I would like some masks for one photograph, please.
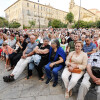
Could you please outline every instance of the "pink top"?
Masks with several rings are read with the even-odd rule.
[[[3,51],[6,55],[11,54],[13,53],[14,49],[13,49],[9,46],[8,45],[6,49],[3,47],[2,46]]]

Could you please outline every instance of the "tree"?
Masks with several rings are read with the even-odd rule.
[[[54,28],[60,28],[61,26],[61,22],[62,21],[55,19],[51,22],[51,26]]]
[[[31,21],[29,21],[30,27],[33,28],[34,27],[36,22],[33,20]]]
[[[74,17],[73,13],[70,12],[66,15],[65,20],[68,21],[71,25],[72,21],[73,23]]]
[[[14,21],[10,23],[9,24],[9,28],[18,28],[22,25],[18,22]]]
[[[5,18],[1,17],[0,18],[0,27],[8,27],[8,22]]]
[[[52,26],[52,20],[49,20],[48,25],[48,27]]]
[[[73,26],[71,27],[74,28],[79,28],[77,27],[82,28],[95,28],[96,26],[96,22],[92,22],[92,21],[89,22],[81,20],[76,22],[75,22]]]
[[[96,22],[98,23],[96,24],[97,28],[100,28],[100,20]]]
[[[63,23],[59,20],[55,19],[51,20],[49,20],[48,27],[52,26],[54,28],[67,28],[67,24]]]

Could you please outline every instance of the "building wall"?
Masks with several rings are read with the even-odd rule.
[[[39,17],[38,16],[38,3],[33,2],[26,0],[18,0],[17,2],[5,10],[6,18],[9,20],[7,21],[11,21],[15,20],[21,23],[21,29],[23,25],[28,26],[29,26],[29,21],[34,20],[36,21],[36,26],[34,27],[38,27],[39,25],[39,19],[40,17],[40,23],[41,27],[47,27],[48,25],[49,20],[52,19],[58,19],[62,21],[64,23],[66,23],[65,18],[65,17],[67,14],[67,12],[59,10],[54,8],[49,5],[45,5],[39,4]]]
[[[80,12],[80,20],[87,21],[96,21],[98,17],[94,14],[86,9],[85,9],[81,7]],[[69,10],[74,14],[74,20],[77,21],[78,21],[79,17],[79,6],[75,5],[72,9]]]

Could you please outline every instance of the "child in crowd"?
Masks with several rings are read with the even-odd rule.
[[[6,62],[5,67],[8,71],[10,69],[10,65],[9,54],[12,54],[14,51],[14,49],[13,49],[9,46],[8,45],[6,42],[4,42],[2,48],[3,51],[6,55]]]

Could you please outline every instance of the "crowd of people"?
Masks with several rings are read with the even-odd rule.
[[[32,78],[32,73],[35,68],[38,72],[38,76],[40,81],[44,81],[46,75],[46,84],[50,84],[48,83],[54,78],[52,87],[56,87],[58,83],[58,71],[63,70],[61,77],[64,83],[66,89],[65,94],[65,98],[69,98],[72,94],[72,90],[76,85],[78,81],[82,78],[82,80],[81,84],[79,88],[77,100],[84,100],[85,97],[90,88],[96,88],[97,90],[97,100],[100,100],[100,29],[65,29],[67,28],[61,29],[63,28],[59,29],[47,28],[49,29],[43,29],[39,30],[33,29],[35,30],[21,30],[17,31],[13,30],[8,30],[4,31],[0,30],[0,57],[2,61],[6,61],[5,64],[5,70],[9,71],[12,70],[11,74],[3,77],[4,82],[11,82],[16,80],[22,73],[27,66],[27,74],[26,78],[27,80],[31,78]],[[45,74],[44,72],[43,70],[45,70]],[[53,76],[51,74],[52,72]]]

